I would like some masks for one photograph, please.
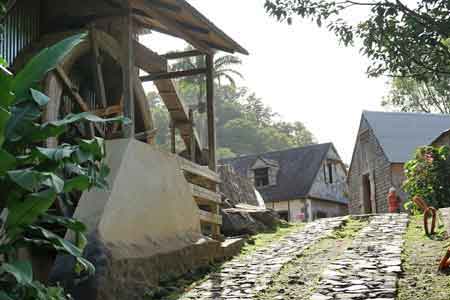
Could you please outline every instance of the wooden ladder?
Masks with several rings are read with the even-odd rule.
[[[199,208],[199,215],[202,231],[206,235],[218,240],[221,238],[220,229],[222,222],[222,217],[220,213],[221,196],[218,192],[218,185],[220,182],[220,178],[218,174],[212,171],[207,167],[198,165],[181,157],[179,157],[180,164],[185,176],[191,187],[193,197]]]
[[[191,149],[195,148],[197,157],[202,157],[202,147],[199,136],[195,128],[192,128],[191,120],[189,114],[189,110],[187,106],[177,93],[174,83],[171,79],[162,79],[160,80],[154,81],[154,83],[161,97],[161,98],[168,110],[172,121],[178,129],[187,149]],[[155,74],[163,72],[167,72],[167,60],[163,57],[152,51],[136,41],[134,41],[134,47],[136,64],[141,69],[150,74]]]

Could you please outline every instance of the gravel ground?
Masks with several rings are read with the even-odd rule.
[[[283,268],[280,273],[273,281],[267,291],[258,295],[258,300],[277,300],[294,299],[296,300],[309,299],[317,287],[319,282],[320,276],[330,262],[339,257],[351,244],[354,237],[367,223],[366,221],[361,221],[349,219],[344,226],[331,236],[322,240],[307,250],[295,260]]]

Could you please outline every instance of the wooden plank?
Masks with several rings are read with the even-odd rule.
[[[137,71],[134,76],[134,83],[135,103],[137,106],[137,111],[141,114],[141,118],[143,121],[145,131],[150,131],[154,129],[154,124],[153,120],[150,106],[144,89],[141,81],[140,80]]]
[[[193,57],[200,56],[204,55],[204,53],[200,51],[196,50],[188,50],[190,51],[176,52],[172,52],[162,55],[165,59],[170,60],[179,59],[189,57]]]
[[[206,64],[207,72],[206,77],[207,95],[207,113],[208,135],[208,140],[209,160],[208,158],[209,168],[215,172],[217,167],[216,154],[216,132],[215,115],[214,82],[214,59],[213,55],[207,55],[206,60]]]
[[[101,109],[94,110],[93,113],[94,114],[101,117],[113,115],[118,114],[122,114],[123,112],[123,107],[120,103],[119,105],[115,105],[111,106]]]
[[[163,72],[167,72],[168,67],[167,66],[167,60],[160,56],[156,53],[152,51],[137,41],[133,39],[133,47],[135,58],[135,62],[138,67],[148,73]]]
[[[140,78],[142,82],[155,81],[167,79],[173,79],[185,77],[194,76],[204,74],[206,74],[206,68],[198,68],[194,69],[188,70],[169,72],[155,73],[153,74],[140,77]]]
[[[222,203],[221,195],[218,193],[199,186],[194,184],[190,184],[193,193],[193,197],[202,200],[206,201],[206,202],[218,204],[218,205]]]
[[[135,131],[135,119],[134,96],[134,76],[135,70],[134,65],[133,44],[133,27],[132,12],[130,8],[128,15],[122,18],[123,23],[122,30],[121,48],[122,60],[123,87],[124,101],[124,116],[130,119],[131,123],[124,126],[124,134],[126,138],[134,137]]]
[[[84,100],[76,90],[75,87],[69,77],[65,72],[61,66],[57,66],[55,69],[56,74],[58,75],[61,80],[63,84],[69,92],[74,100],[77,102],[83,112],[90,112],[90,108]],[[102,128],[96,123],[93,124],[104,138],[105,134]]]
[[[182,170],[188,173],[198,176],[202,177],[210,181],[215,183],[219,183],[221,182],[220,177],[217,173],[212,171],[206,167],[198,165],[197,164],[186,159],[178,156],[178,160],[180,164]]]
[[[152,0],[132,0],[132,6],[143,11],[149,16],[162,24],[171,32],[176,35],[181,37],[193,46],[198,49],[206,53],[211,53],[211,49],[208,48],[208,46],[198,40],[193,33],[179,25],[176,21],[168,16],[163,12],[159,9],[150,7]]]
[[[107,108],[107,103],[105,87],[102,67],[101,62],[101,57],[100,50],[98,42],[96,35],[96,31],[94,25],[91,25],[90,36],[91,45],[92,49],[93,61],[93,68],[96,80],[96,84],[95,85],[103,108]]]
[[[198,212],[200,220],[200,221],[205,223],[217,225],[221,225],[222,223],[222,217],[221,215],[217,215],[206,211],[200,210]]]

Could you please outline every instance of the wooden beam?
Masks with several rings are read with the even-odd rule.
[[[169,32],[173,32],[173,34],[178,36],[185,40],[193,46],[198,49],[209,54],[213,54],[210,48],[196,37],[187,29],[177,23],[177,21],[168,16],[158,9],[151,9],[147,6],[150,4],[151,5],[152,0],[136,1],[133,2],[134,7],[146,12],[146,14],[159,22],[167,28]]]
[[[208,164],[210,169],[215,172],[217,167],[216,154],[216,129],[215,118],[214,79],[214,59],[213,55],[207,55],[206,60],[206,64],[207,72],[206,77],[207,97],[207,112],[208,134],[208,147],[209,157]]]
[[[96,89],[100,99],[103,108],[107,108],[107,103],[105,87],[103,74],[101,56],[97,38],[96,33],[95,27],[92,23],[90,33],[90,38],[92,50],[93,60],[93,69],[95,76],[95,83]]]
[[[166,60],[137,41],[133,39],[133,47],[136,66],[148,73],[152,73],[159,69],[160,72],[167,71],[167,60]]]
[[[201,166],[190,161],[182,157],[177,157],[178,160],[182,170],[185,172],[205,179],[212,183],[217,184],[221,182],[220,176],[215,172],[212,171],[208,168],[204,166]]]
[[[135,105],[137,106],[137,110],[140,114],[142,119],[145,131],[150,131],[154,129],[154,124],[150,107],[147,96],[143,87],[142,83],[139,78],[138,73],[134,73],[134,87]]]
[[[221,195],[218,193],[194,184],[189,184],[192,190],[193,196],[196,200],[196,201],[201,203],[198,204],[218,204],[220,205],[222,201]]]
[[[90,112],[90,108],[84,100],[76,90],[75,87],[69,77],[65,72],[61,66],[57,66],[55,69],[56,74],[57,74],[72,97],[78,104],[83,112]],[[102,128],[96,123],[93,124],[104,138],[105,134]]]
[[[213,213],[201,210],[199,210],[198,213],[199,213],[200,221],[208,224],[219,225],[223,224],[222,223],[222,216],[220,215],[215,214],[215,212]],[[212,233],[212,234],[214,238],[217,234],[217,231]]]
[[[187,22],[177,21],[176,22],[177,24],[191,31],[196,33],[208,35],[210,32],[210,30],[206,28],[198,26],[195,25]]]
[[[116,114],[118,115],[123,113],[123,107],[120,103],[119,105],[110,106],[102,109],[98,109],[93,111],[93,115],[94,114],[101,117],[108,116]]]
[[[156,73],[149,75],[140,77],[141,81],[144,82],[161,80],[172,79],[180,78],[184,77],[193,76],[204,74],[207,72],[206,68],[196,68],[198,69],[186,70],[182,71],[168,72]]]
[[[167,10],[171,12],[178,13],[182,12],[182,8],[174,4],[167,3],[159,0],[148,0],[147,2],[148,4],[157,8]]]
[[[162,55],[161,56],[168,60],[181,59],[181,58],[192,57],[200,56],[204,55],[204,53],[198,50],[188,50],[190,51],[177,52],[173,52]]]
[[[123,90],[124,96],[124,116],[132,121],[131,123],[124,126],[124,134],[126,138],[130,138],[134,137],[135,131],[135,118],[134,95],[134,76],[135,72],[134,63],[134,50],[133,27],[132,12],[130,8],[129,14],[122,18],[123,25],[122,26],[121,53],[122,57]]]

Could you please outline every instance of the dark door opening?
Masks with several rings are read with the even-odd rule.
[[[363,209],[364,213],[369,213],[369,214],[373,212],[372,206],[371,195],[372,194],[371,187],[370,177],[369,174],[365,174],[367,175],[363,175],[362,181],[363,189]]]

